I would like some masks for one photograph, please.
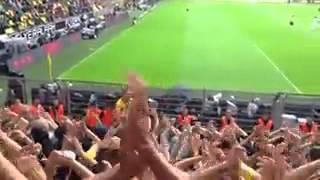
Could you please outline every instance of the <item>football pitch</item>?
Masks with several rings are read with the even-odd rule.
[[[277,91],[320,94],[320,29],[316,30],[311,28],[314,16],[320,16],[319,6],[313,5],[246,2],[231,2],[211,0],[165,0],[139,21],[136,25],[124,30],[59,76],[59,79],[104,82],[125,83],[128,70],[133,70],[143,75],[150,86],[166,88],[183,87],[200,89],[205,88],[217,90],[232,90],[266,92],[279,92]],[[294,25],[289,25],[291,20]]]

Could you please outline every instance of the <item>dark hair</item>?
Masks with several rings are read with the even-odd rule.
[[[114,150],[102,149],[98,151],[95,159],[96,159],[97,162],[102,162],[104,160],[109,161],[112,166],[120,162],[120,151],[118,150]]]
[[[62,148],[63,140],[64,136],[66,132],[66,130],[65,126],[59,126],[54,132],[55,137],[57,138],[57,142],[54,144],[55,148],[56,149],[60,149]]]
[[[44,155],[48,157],[49,156],[51,151],[54,149],[54,145],[49,138],[48,132],[40,128],[32,128],[31,133],[31,135],[35,143],[37,143],[41,144],[42,148],[42,151]]]
[[[285,142],[285,138],[284,137],[280,137],[276,139],[272,144],[276,146],[277,145],[283,142]]]
[[[315,146],[311,148],[309,153],[310,157],[310,160],[313,161],[320,159],[320,146],[318,145]]]
[[[216,147],[223,149],[231,149],[232,146],[230,142],[225,140],[220,141],[222,142]]]

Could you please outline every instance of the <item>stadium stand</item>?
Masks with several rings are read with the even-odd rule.
[[[254,177],[269,177],[264,172],[275,173],[269,170],[278,168],[280,162],[288,164],[296,170],[284,169],[280,173],[288,173],[290,178],[315,176],[315,171],[302,169],[306,167],[318,169],[319,154],[317,149],[318,137],[315,125],[316,121],[312,121],[312,131],[305,122],[297,119],[316,115],[317,101],[311,102],[309,96],[294,94],[269,95],[261,94],[257,99],[257,94],[228,92],[213,92],[209,91],[200,95],[195,92],[191,93],[179,89],[167,91],[150,89],[150,95],[149,100],[140,94],[132,96],[129,113],[126,114],[126,106],[119,105],[119,101],[131,92],[135,93],[140,88],[129,90],[133,83],[141,84],[129,80],[128,89],[120,86],[102,90],[91,84],[91,90],[78,86],[76,82],[65,82],[61,81],[43,84],[39,87],[33,87],[30,92],[32,101],[31,105],[21,103],[15,99],[7,104],[8,109],[0,112],[1,131],[0,137],[5,143],[0,146],[5,149],[0,155],[11,161],[15,160],[8,151],[14,154],[20,162],[27,161],[32,168],[37,168],[38,178],[43,179],[53,176],[64,177],[68,179],[101,177],[105,178],[109,171],[98,168],[102,163],[102,159],[112,169],[116,168],[120,158],[125,156],[118,151],[126,141],[119,141],[129,137],[120,133],[119,128],[126,131],[125,127],[121,127],[121,122],[127,117],[132,120],[131,108],[140,108],[134,103],[139,99],[151,107],[157,106],[157,114],[153,114],[150,108],[151,128],[159,145],[157,151],[161,157],[166,157],[169,162],[161,174],[153,173],[154,178],[178,179],[165,174],[172,168],[181,166],[188,169],[188,163],[184,166],[184,162],[201,156],[202,162],[211,162],[213,159],[216,163],[207,167],[219,166],[228,162],[226,169],[235,168],[245,172],[239,173],[237,169],[236,176],[246,180],[250,180]],[[297,129],[285,126],[277,130],[273,130],[272,120],[269,115],[274,112],[273,106],[280,101],[284,96],[282,119],[296,117]],[[88,123],[88,119],[94,117],[102,120],[109,120],[100,115],[100,109],[104,111],[102,115],[108,115],[106,108],[112,108],[112,123],[107,126],[99,125],[95,128],[85,126],[83,123]],[[31,169],[12,164],[0,158],[1,164],[20,171],[10,175],[32,177],[29,173]],[[134,128],[130,136],[138,151],[142,151],[139,146],[140,141],[145,135],[139,133],[144,129],[138,129],[136,125],[129,124],[129,128]],[[59,170],[55,173],[49,169],[51,163],[56,167],[71,167],[71,175]],[[226,170],[222,176],[214,172],[203,176],[212,177],[221,176],[226,178],[232,175],[232,170]],[[253,158],[256,156],[260,157],[259,152],[265,158],[270,158],[271,164],[266,165],[257,163],[261,160]],[[316,139],[306,141],[310,149],[293,142],[304,141],[305,135],[312,136]],[[248,161],[241,156],[234,148],[239,148],[252,158],[254,162]],[[305,149],[296,151],[308,154],[299,157],[289,146]],[[240,162],[247,165],[250,170],[246,170],[236,166],[233,161]],[[181,180],[186,178],[180,170],[175,169],[176,177]],[[230,118],[229,124],[221,126],[222,117]],[[130,172],[124,172],[119,168],[118,172],[123,176],[131,176]],[[189,123],[180,118],[191,118],[191,124],[178,124],[179,122]],[[38,159],[30,159],[37,152],[42,154]],[[166,134],[168,129],[178,132],[178,134]],[[276,158],[283,156],[289,158],[284,162]],[[150,154],[145,152],[138,155],[149,158]],[[48,158],[43,165],[34,162],[42,162],[43,158]],[[123,179],[114,174],[111,179]],[[20,154],[18,149],[23,148],[25,154]],[[194,166],[189,171],[197,171],[198,167]],[[256,171],[258,166],[266,170],[264,171]],[[91,108],[92,104],[96,104],[99,109]],[[64,107],[64,112],[59,112],[60,106]],[[189,140],[181,140],[183,136],[189,137]],[[121,161],[121,166],[131,162]],[[217,155],[209,149],[221,152]],[[30,133],[24,131],[25,126],[29,129]],[[211,147],[210,142],[219,144]],[[53,104],[58,99],[61,104]],[[273,139],[273,134],[281,133]],[[286,180],[286,175],[279,178]],[[148,148],[154,147],[147,143]],[[193,176],[201,179],[198,174]],[[157,160],[152,163],[162,163]],[[225,156],[228,151],[230,157]],[[202,164],[201,168],[208,168]],[[125,112],[125,117],[120,115]],[[259,118],[267,118],[260,121]],[[142,160],[140,156],[137,162]],[[45,115],[48,111],[50,116]],[[155,123],[156,118],[159,124]],[[19,117],[19,121],[14,120]],[[136,133],[141,134],[136,137]],[[205,153],[209,153],[207,158]],[[65,158],[70,158],[67,162]],[[155,172],[155,168],[150,168]],[[53,134],[49,136],[49,132]],[[251,133],[248,137],[247,133]],[[45,168],[45,172],[41,166]]]
[[[233,179],[250,180],[315,180],[320,179],[319,171],[320,165],[320,135],[318,131],[320,112],[319,96],[286,93],[270,94],[243,92],[175,89],[167,90],[145,87],[142,78],[135,74],[129,74],[127,85],[119,84],[98,84],[87,82],[57,80],[53,82],[33,82],[21,77],[7,77],[9,82],[7,89],[1,89],[0,96],[4,95],[6,100],[0,111],[0,179],[36,180],[57,179],[116,180],[129,179],[150,180],[156,179],[175,180],[191,179],[195,180],[210,179],[229,180]],[[93,3],[85,0],[77,1],[73,0],[51,1],[28,0],[10,1],[1,1],[1,21],[0,28],[3,33],[11,33],[21,31],[36,26],[97,9],[101,9],[103,2],[95,1]]]
[[[41,0],[31,0],[11,1],[5,0],[7,1],[1,1],[1,8],[0,13],[1,21],[0,23],[1,31],[0,35],[4,33],[9,34],[16,32],[25,30],[28,28],[38,25],[43,24],[57,20],[63,18],[70,16],[78,15],[84,12],[92,11],[92,8],[102,8],[97,1],[93,2],[93,6],[90,6],[89,2],[85,0],[78,1],[72,0],[61,1]]]
[[[167,94],[165,91],[163,95],[151,96],[152,99],[158,102],[158,111],[167,115],[175,119],[185,106],[189,110],[190,114],[194,115],[204,124],[210,121],[215,120],[216,125],[220,126],[219,119],[230,107],[228,103],[230,97],[223,97],[219,103],[209,102],[215,94],[210,95],[205,99],[202,98],[189,96],[182,93],[173,93]],[[73,116],[85,116],[88,103],[91,102],[94,97],[96,103],[101,110],[108,105],[114,107],[116,102],[121,96],[121,91],[112,91],[108,92],[104,91],[96,91],[70,88],[64,102],[67,102],[68,106],[65,110]],[[238,110],[233,114],[237,119],[238,124],[244,129],[249,132],[251,131],[256,122],[256,120],[266,112],[270,113],[271,109],[271,103],[268,101],[259,103],[259,110],[251,117],[248,116],[248,104],[251,99],[243,100],[232,99]],[[52,93],[44,87],[42,88],[36,88],[32,89],[32,99],[39,98],[40,96],[44,96],[42,103],[47,110],[53,100],[59,98],[55,95],[58,93]],[[284,112],[294,114],[288,110]],[[44,95],[39,95],[41,91]]]
[[[222,98],[221,102],[217,103],[209,102],[215,94],[209,95],[205,99],[186,95],[182,93],[167,94],[163,91],[164,95],[151,96],[151,98],[158,102],[158,111],[167,115],[172,118],[176,118],[183,108],[186,107],[192,115],[196,116],[198,120],[205,124],[206,123],[213,120],[219,128],[220,124],[219,121],[221,117],[230,107],[227,102],[231,98],[227,96]],[[121,96],[121,91],[112,91],[108,92],[104,91],[93,91],[74,89],[69,89],[67,97],[64,101],[69,104],[65,110],[74,116],[85,116],[87,106],[94,95],[98,106],[98,107],[102,109],[107,106],[114,107],[116,102]],[[265,113],[271,113],[272,109],[272,105],[271,96],[268,100],[259,103],[257,112],[251,117],[248,114],[248,105],[252,99],[248,98],[246,100],[234,99],[233,102],[236,106],[238,110],[233,114],[237,118],[237,122],[246,132],[252,132],[252,127],[256,125],[256,120]],[[284,110],[281,114],[287,114],[294,115],[298,118],[312,118],[318,122],[317,108],[316,104],[301,98],[299,100],[290,102],[288,99],[284,106]],[[46,96],[42,102],[47,109],[54,99],[58,99],[58,97],[43,88],[34,88],[32,91],[32,99],[39,97],[42,91]]]

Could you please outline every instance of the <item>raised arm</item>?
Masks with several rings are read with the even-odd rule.
[[[315,173],[320,167],[320,160],[316,160],[316,161],[311,162],[307,164],[301,166],[293,170],[292,170],[285,175],[284,180],[298,180],[307,179]]]
[[[181,171],[169,163],[162,154],[161,154],[152,146],[147,145],[144,147],[139,149],[139,154],[146,164],[148,164],[157,179],[179,180],[187,180],[189,179],[189,175]]]
[[[27,178],[19,172],[13,164],[11,164],[0,152],[0,176],[2,180],[27,180]]]
[[[196,156],[194,157],[193,157],[181,160],[174,164],[175,166],[176,167],[182,170],[183,170],[191,165],[192,165],[201,161],[204,158],[201,156]]]
[[[62,152],[58,151],[53,151],[51,152],[46,164],[45,169],[47,176],[48,180],[50,180],[54,178],[56,168],[59,166],[69,167],[71,169],[80,177],[83,179],[88,179],[94,177],[94,174],[88,169],[83,165],[77,161],[64,156]]]
[[[228,164],[226,163],[222,163],[217,165],[216,165],[200,171],[196,171],[191,174],[191,179],[200,180],[218,180],[221,174],[227,171],[228,171]]]
[[[7,158],[11,161],[15,159],[20,153],[20,151],[22,148],[21,146],[6,135],[6,133],[5,133],[0,130],[0,134],[1,148],[2,152],[5,154],[6,158]]]
[[[124,173],[120,171],[120,164],[118,164],[116,165],[110,169],[107,170],[101,173],[97,174],[93,177],[88,179],[89,180],[112,180],[121,179],[121,174]]]
[[[164,156],[158,152],[150,138],[149,130],[148,125],[144,124],[147,122],[148,107],[146,87],[144,81],[139,77],[135,74],[131,73],[128,79],[128,91],[133,94],[133,99],[129,108],[128,121],[128,137],[127,135],[128,141],[131,141],[131,148],[135,148],[139,153],[140,159],[144,161],[145,164],[149,165],[149,166],[157,179],[182,180],[189,179],[187,174],[181,171],[172,165],[166,160]]]

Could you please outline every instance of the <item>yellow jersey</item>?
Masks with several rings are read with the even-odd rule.
[[[89,150],[84,153],[84,154],[87,158],[91,160],[95,160],[97,153],[98,149],[98,145],[96,144],[92,146],[91,146]]]
[[[116,110],[120,112],[126,110],[128,106],[128,104],[123,101],[121,97],[116,103]]]
[[[256,171],[250,167],[245,164],[246,163],[240,162],[239,175],[240,176],[241,176],[246,180],[254,180],[255,174],[256,176]]]

